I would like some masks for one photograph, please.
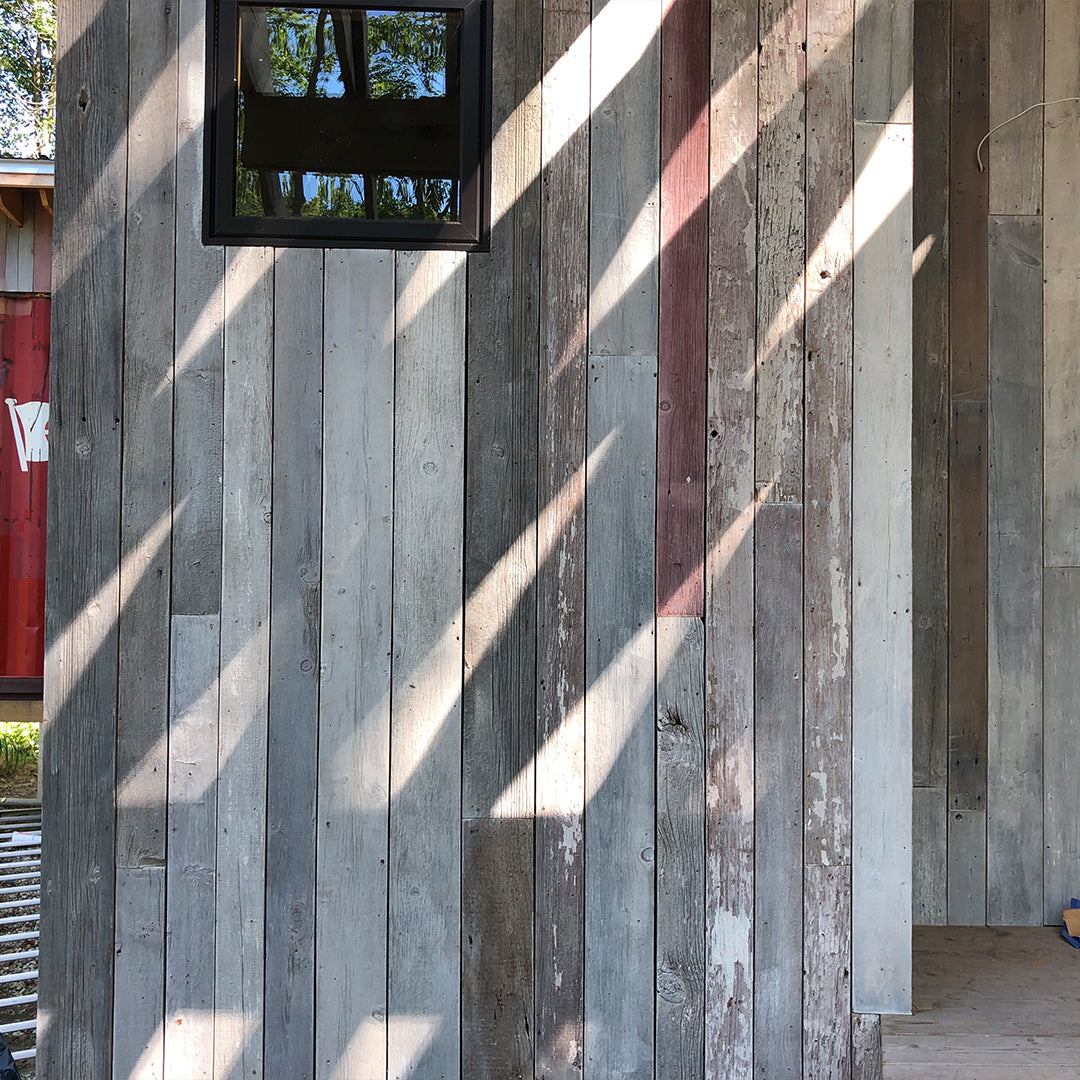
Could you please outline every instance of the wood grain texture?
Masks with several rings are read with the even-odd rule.
[[[660,213],[657,498],[657,612],[663,616],[702,616],[704,600],[704,497],[707,348],[707,295],[709,148],[709,0],[664,0],[664,21],[661,42]]]
[[[289,249],[277,251],[274,275],[274,336],[271,608],[266,827],[265,1062],[298,1078],[311,1077],[314,1060],[314,974],[315,870],[322,531],[322,291],[324,255],[321,250]]]
[[[948,925],[953,926],[980,926],[986,924],[986,811],[958,811],[950,810],[948,816]]]
[[[35,209],[35,225],[33,243],[33,268],[32,291],[37,292],[50,292],[52,287],[53,213],[44,211],[39,204]],[[52,197],[52,190],[47,193]]]
[[[458,252],[397,253],[395,417],[395,495],[389,888],[388,1073],[394,1077],[452,1078],[460,1071],[461,857],[461,756],[463,492],[464,483],[465,257]]]
[[[803,973],[803,1076],[809,1080],[849,1080],[852,1074],[850,1025],[842,1021],[850,1014],[851,989],[850,934],[851,871],[849,866],[806,865],[804,872]]]
[[[798,1080],[802,1075],[802,977],[799,963],[791,963],[790,941],[802,939],[803,773],[803,507],[798,503],[761,504],[755,531],[755,774],[757,809],[755,818],[754,1075],[773,1080]]]
[[[624,1080],[652,1073],[654,1056],[655,808],[655,576],[652,535],[655,519],[656,357],[592,356],[590,362],[588,404],[588,443],[590,454],[604,457],[587,476],[586,730],[585,929],[585,1077]]]
[[[911,583],[911,203],[912,135],[910,125],[855,124],[856,184],[854,199],[855,247],[853,418],[853,726],[852,834],[853,854],[853,1007],[859,1011],[907,1011],[910,1007],[911,830],[911,706],[912,664]]]
[[[805,114],[806,42],[806,4],[789,5],[785,0],[760,0],[759,131],[757,142],[757,323],[756,482],[769,501],[801,501],[803,492],[804,416],[803,386],[806,234],[805,178],[806,162]]]
[[[710,720],[706,732],[706,906],[705,1075],[749,1080],[753,1072],[754,762],[754,519],[755,515],[754,452],[756,321],[757,66],[758,0],[716,1],[711,10],[711,60],[713,93],[710,122],[710,196],[708,458],[706,513],[706,709]]]
[[[593,0],[593,28],[591,36],[591,94],[592,98],[590,192],[590,289],[589,352],[595,354],[656,356],[658,336],[658,305],[660,62],[661,0]]]
[[[114,1000],[112,1080],[130,1080],[134,1077],[163,1075],[165,999],[163,973],[165,969],[165,867],[118,868],[116,881],[115,932],[116,979],[121,991]]]
[[[1042,472],[1042,220],[1034,217],[991,217],[989,227],[989,368],[990,372],[988,550],[989,617],[988,660],[987,921],[993,925],[1040,925],[1042,920],[1042,573],[1042,493],[1036,480]]]
[[[28,292],[33,289],[35,232],[36,211],[38,200],[36,191],[9,189],[7,193],[15,204],[15,211],[20,217],[21,221],[19,225],[5,218],[4,223],[7,232],[5,288],[10,291]]]
[[[137,107],[129,129],[127,192],[127,255],[125,281],[123,439],[121,543],[125,553],[137,553],[121,576],[121,589],[128,595],[119,624],[120,655],[117,760],[117,865],[133,867],[165,858],[166,829],[171,553],[169,543],[153,543],[149,538],[172,517],[173,323],[175,164],[176,77],[178,40],[178,7],[165,0],[129,12],[130,93]]]
[[[206,5],[198,0],[178,0],[179,32],[178,136],[175,151],[176,187],[176,262],[173,469],[173,501],[184,509],[176,514],[173,531],[172,608],[174,614],[208,614],[220,612],[222,500],[223,293],[224,249],[203,244],[204,118],[206,111]]]
[[[62,841],[43,850],[37,1069],[45,1076],[108,1076],[112,1063],[115,807],[121,445],[121,407],[125,218],[115,210],[124,204],[126,185],[125,137],[128,104],[127,1],[108,0],[92,7],[64,0],[58,12],[57,127],[58,146],[70,163],[58,179],[56,213],[58,239],[53,311],[48,532],[45,689],[42,774],[43,813]]]
[[[951,10],[948,4],[917,2],[914,13],[914,107],[913,242],[915,249],[913,288],[913,445],[912,524],[913,532],[913,765],[915,785],[945,788],[948,774],[948,540],[949,394],[949,133],[951,70]],[[915,861],[916,878],[924,864]]]
[[[913,870],[912,921],[914,925],[944,925],[947,920],[947,837],[948,817],[946,791],[944,787],[934,788],[916,786],[913,790],[912,861]]]
[[[388,810],[390,770],[390,677],[393,538],[394,360],[395,257],[387,251],[328,251],[324,267],[324,341],[323,490],[334,495],[323,500],[323,552],[319,703],[318,840],[316,875],[316,1076],[323,1080],[367,1080],[385,1076]]]
[[[704,625],[698,618],[657,619],[657,653],[666,663],[666,670],[658,670],[657,694],[656,835],[656,1028],[655,1075],[673,1080],[704,1078],[704,896],[705,798]]]
[[[986,413],[987,387],[987,176],[978,172],[974,148],[989,126],[988,89],[988,5],[986,0],[957,0],[952,9],[952,97],[950,167],[950,391],[952,407],[949,479],[949,806],[957,810],[984,810],[986,789],[987,597],[986,527],[987,475]]]
[[[168,1080],[193,1080],[214,1075],[213,1012],[215,1008],[215,941],[216,887],[218,670],[220,657],[220,621],[216,616],[177,616],[171,619],[169,722],[168,857],[165,885],[165,908],[168,920],[165,942],[165,1021],[163,1079]]]
[[[533,821],[529,818],[492,818],[463,822],[462,881],[462,1075],[480,1080],[530,1080],[533,1076],[533,865]]]
[[[535,749],[536,637],[535,583],[537,552],[530,535],[537,515],[536,471],[539,343],[540,105],[542,6],[525,0],[504,0],[493,5],[492,223],[490,252],[468,256],[468,370],[466,414],[465,664],[469,673],[463,701],[463,811],[467,817],[487,816],[498,803],[503,815],[531,815],[535,796],[532,766]]]
[[[535,1070],[537,1080],[578,1080],[583,1066],[584,886],[583,808],[584,804],[584,703],[585,531],[584,506],[587,372],[589,101],[579,92],[590,71],[589,0],[548,2],[544,5],[544,61],[542,137],[543,178],[542,207],[539,443],[537,464],[538,548],[544,553],[537,566],[537,702],[535,937]]]
[[[1044,98],[1044,18],[1045,0],[1007,0],[990,4],[989,23],[989,118],[991,127],[1003,123]],[[1041,214],[1043,181],[1042,158],[1042,110],[1034,110],[1025,116],[1011,122],[991,137],[984,152],[989,174],[989,213],[994,214]]]
[[[1057,924],[1071,897],[1077,894],[1077,878],[1080,871],[1080,798],[1072,765],[1078,732],[1077,712],[1075,707],[1080,659],[1077,646],[1080,641],[1080,569],[1047,568],[1044,575],[1044,699],[1044,921],[1048,924]]]
[[[856,0],[855,59],[854,97],[856,121],[877,123],[911,123],[913,118],[913,80],[912,76],[914,0]]]
[[[1044,561],[1047,566],[1080,566],[1080,476],[1075,467],[1080,444],[1080,416],[1072,405],[1080,391],[1080,359],[1074,346],[1080,335],[1080,220],[1075,213],[1080,173],[1080,103],[1074,102],[1047,107],[1044,118],[1044,527]],[[1075,41],[1080,33],[1080,4],[1072,0],[1055,0],[1046,7],[1046,45],[1045,94],[1049,100],[1080,95],[1080,59],[1066,43]]]
[[[268,248],[229,249],[224,284],[226,318],[224,332],[225,364],[224,402],[223,550],[230,554],[222,566],[221,667],[219,689],[217,808],[216,930],[214,1046],[216,1080],[238,1080],[263,1073],[261,1025],[264,1005],[264,941],[268,695],[270,636],[271,504],[273,416],[273,250]]]
[[[804,860],[807,864],[851,865],[851,413],[853,302],[852,144],[835,133],[852,128],[852,4],[847,0],[813,4],[808,11],[807,153],[806,204],[809,255],[806,276],[805,370],[805,534],[804,591],[805,656],[804,751],[805,786]]]
[[[854,1013],[851,1020],[852,1056],[852,1080],[882,1080],[883,1072],[881,1018],[878,1014]]]

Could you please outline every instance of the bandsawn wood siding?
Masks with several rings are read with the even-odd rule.
[[[62,0],[54,439],[45,795],[51,845],[46,855],[41,1075],[182,1078],[664,1080],[875,1080],[877,1013],[909,1008],[910,804],[910,346],[911,4],[902,0],[489,0],[494,50],[490,251],[449,252],[204,247],[198,237],[205,4]],[[867,930],[885,909],[893,932]]]

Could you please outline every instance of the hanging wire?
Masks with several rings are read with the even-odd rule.
[[[977,160],[980,173],[985,172],[985,166],[981,158],[982,149],[993,134],[1001,128],[1018,119],[1035,109],[1068,102],[1080,102],[1080,97],[1071,96],[1051,101],[1041,101],[1031,105],[991,128],[981,140],[977,149]]]

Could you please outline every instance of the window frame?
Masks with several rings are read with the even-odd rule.
[[[203,238],[206,245],[242,245],[312,247],[357,247],[408,250],[489,251],[490,207],[491,85],[491,23],[488,0],[207,0],[207,66]],[[322,218],[241,217],[234,214],[238,104],[239,10],[242,4],[256,2],[268,7],[352,9],[363,7],[403,11],[462,12],[461,72],[476,71],[477,77],[461,80],[461,180],[459,192],[460,220],[456,222]]]

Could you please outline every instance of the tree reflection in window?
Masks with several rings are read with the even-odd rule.
[[[235,211],[237,217],[363,219],[370,220],[459,221],[461,13],[364,7],[291,7],[244,4],[240,6],[240,46]]]

